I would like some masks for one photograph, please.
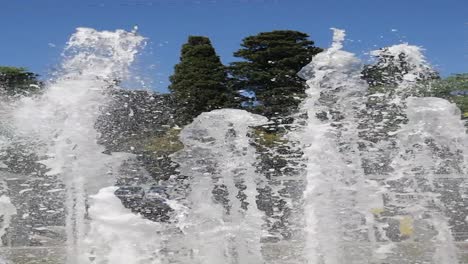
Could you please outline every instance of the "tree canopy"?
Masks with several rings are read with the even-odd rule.
[[[169,89],[174,95],[181,108],[180,114],[186,115],[188,121],[202,112],[211,110],[223,107],[228,99],[227,92],[227,75],[226,70],[219,57],[216,53],[209,38],[201,36],[189,36],[187,43],[183,45],[181,52],[180,62],[176,65],[174,74],[170,77],[171,83]]]
[[[232,63],[230,67],[233,88],[239,90],[250,90],[255,92],[257,98],[261,104],[254,110],[268,117],[274,117],[291,113],[297,106],[304,94],[305,88],[305,82],[297,76],[297,72],[304,66],[310,62],[313,56],[322,51],[322,49],[314,46],[314,42],[308,39],[308,35],[299,31],[285,30],[275,30],[277,31],[263,32],[243,39],[242,48],[235,52],[234,56],[244,60]]]
[[[371,87],[382,86],[396,86],[403,81],[406,75],[413,73],[418,75],[413,77],[415,77],[415,81],[425,81],[439,78],[439,74],[435,71],[423,61],[415,60],[403,50],[398,51],[394,51],[397,46],[385,47],[376,52],[373,52],[376,62],[370,65],[366,65],[362,73],[364,79],[368,82]],[[415,47],[408,47],[409,51]],[[419,52],[419,50],[415,50],[412,52]]]
[[[40,88],[41,84],[38,80],[38,75],[34,73],[30,72],[25,68],[19,67],[14,67],[0,66],[0,94],[11,96],[16,95],[26,95],[33,92],[37,92]]]
[[[464,118],[468,118],[468,72],[463,74],[456,74],[432,83],[430,93],[429,95],[432,96],[444,98],[449,100],[455,103],[460,109]]]

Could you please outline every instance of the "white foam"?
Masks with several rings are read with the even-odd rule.
[[[10,198],[4,195],[0,195],[0,216],[2,216],[3,220],[0,224],[0,238],[4,235],[6,230],[9,226],[11,221],[11,217],[16,214],[16,210],[15,206],[11,203]]]
[[[160,248],[161,238],[158,234],[162,229],[163,225],[143,218],[139,215],[133,213],[128,209],[123,206],[121,202],[114,194],[117,187],[107,187],[102,189],[95,195],[90,195],[90,202],[89,215],[91,219],[90,228],[86,241],[90,253],[88,257],[93,259],[94,263],[123,264],[154,264],[161,263],[158,252]]]
[[[102,187],[115,184],[111,173],[120,165],[122,160],[131,156],[123,153],[103,154],[105,148],[97,143],[99,135],[95,127],[97,121],[103,107],[109,103],[108,90],[118,82],[124,80],[128,75],[128,70],[145,38],[133,32],[127,32],[122,30],[110,31],[98,31],[88,28],[78,28],[75,34],[71,36],[64,53],[64,60],[57,78],[53,82],[48,83],[44,93],[37,97],[25,98],[19,103],[19,107],[13,112],[15,132],[27,142],[37,142],[42,148],[36,148],[38,156],[46,158],[40,162],[49,168],[48,175],[59,175],[66,185],[67,231],[67,264],[81,264],[79,260],[84,253],[83,240],[86,232],[85,213],[85,201],[88,194],[94,193]]]
[[[263,217],[256,206],[257,184],[261,179],[253,165],[256,158],[254,149],[250,144],[248,134],[251,126],[257,126],[268,122],[265,117],[249,113],[243,110],[223,109],[203,113],[183,129],[180,136],[185,148],[173,157],[180,165],[181,175],[190,175],[190,189],[185,206],[183,217],[179,214],[179,226],[184,234],[180,242],[173,243],[179,247],[185,247],[192,252],[193,256],[184,263],[214,264],[223,263],[244,263],[249,264],[264,263],[261,251],[261,244]],[[215,190],[225,186],[225,202],[217,201],[213,194]],[[249,204],[247,209],[243,208],[240,200],[241,192],[246,195],[245,201]],[[231,208],[228,214],[226,210],[226,205]]]

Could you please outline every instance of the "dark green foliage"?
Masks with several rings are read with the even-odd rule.
[[[428,95],[432,96],[444,98],[449,100],[455,103],[460,109],[462,113],[464,118],[468,118],[468,72],[463,74],[456,74],[451,76],[444,79],[438,80],[431,85],[430,94]]]
[[[184,146],[178,140],[178,135],[180,128],[176,125],[181,122],[175,112],[177,105],[175,105],[173,95],[169,94],[159,94],[147,91],[116,89],[111,89],[108,94],[113,98],[112,103],[103,109],[103,113],[96,123],[96,127],[100,133],[99,143],[105,146],[107,152],[128,152],[136,154],[138,162],[148,171],[155,180],[167,179],[170,175],[175,174],[175,165],[168,156]]]
[[[180,108],[178,114],[186,117],[186,122],[190,122],[193,118],[202,112],[211,110],[223,107],[228,100],[228,96],[226,87],[227,79],[226,69],[221,62],[210,42],[209,38],[200,36],[190,36],[187,43],[183,45],[180,59],[180,63],[176,65],[174,74],[170,77],[171,83],[169,90],[173,93]]]
[[[440,80],[436,82],[432,85],[431,94],[433,96],[445,98],[449,98],[453,96],[462,95],[468,95],[468,72],[463,74],[456,74]]]
[[[117,152],[121,151],[139,153],[143,150],[146,139],[157,136],[164,135],[169,128],[174,126],[177,118],[174,114],[175,105],[172,95],[168,94],[158,94],[147,91],[116,89],[109,89],[109,95],[112,99],[112,103],[103,109],[103,114],[99,118],[96,127],[99,131],[101,135],[98,141],[102,144],[110,151]]]
[[[420,64],[419,65],[411,64],[408,59],[408,55],[402,52],[396,56],[389,52],[389,48],[382,48],[380,54],[376,56],[377,61],[374,64],[365,66],[362,73],[363,77],[371,87],[386,86],[396,86],[403,81],[404,76],[412,71],[418,74],[417,79],[420,81],[424,81],[438,79],[439,77],[438,73],[431,69],[429,66]],[[418,67],[417,71],[414,70]]]
[[[34,73],[28,71],[24,68],[10,67],[0,66],[0,95],[6,95],[10,96],[21,95],[27,95],[39,91],[42,84],[37,79],[38,75]]]
[[[372,87],[388,85],[395,86],[402,80],[404,74],[408,72],[408,68],[407,63],[405,59],[406,55],[401,53],[398,58],[391,56],[384,55],[377,58],[377,63],[370,65],[366,65],[362,73],[364,78],[368,83]]]
[[[250,36],[244,39],[242,44],[242,48],[233,54],[235,56],[244,59],[243,61],[231,63],[230,71],[233,78],[233,88],[238,90],[243,89],[253,90],[256,94],[258,99],[263,105],[256,108],[255,111],[270,117],[274,117],[291,113],[297,106],[304,94],[305,88],[305,84],[303,80],[297,76],[297,72],[304,66],[309,63],[314,55],[323,50],[314,46],[314,42],[308,39],[308,35],[301,32],[289,30],[277,30],[279,31],[264,32],[254,36]]]
[[[256,166],[257,172],[265,176],[264,182],[269,183],[258,187],[257,206],[260,211],[264,212],[269,219],[265,226],[269,233],[268,240],[272,242],[290,238],[292,234],[290,214],[294,211],[292,204],[300,200],[304,185],[300,176],[303,172],[299,162],[303,158],[300,150],[294,146],[295,142],[289,140],[285,135],[290,132],[291,128],[287,125],[276,123],[253,127],[250,136],[252,140],[251,144],[255,146],[257,155]],[[293,179],[295,180],[285,180],[285,178]],[[277,189],[273,190],[272,186]]]

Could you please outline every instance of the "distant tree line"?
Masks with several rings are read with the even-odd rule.
[[[20,67],[16,67],[0,66],[0,96],[19,96],[33,94],[41,90],[42,83],[38,79],[38,75],[34,73],[30,72],[25,68]]]
[[[189,120],[204,111],[227,107],[242,108],[275,119],[292,113],[297,107],[304,95],[305,89],[305,82],[296,75],[301,68],[310,62],[313,56],[323,50],[315,46],[307,34],[301,32],[289,30],[276,30],[278,31],[265,32],[244,38],[240,49],[233,54],[242,61],[234,62],[227,66],[223,66],[209,39],[201,36],[190,36],[187,43],[183,45],[179,64],[175,65],[175,72],[170,78],[172,83],[169,88],[176,98],[184,107],[184,111]]]
[[[304,80],[297,76],[297,72],[311,61],[315,55],[324,50],[316,46],[306,33],[292,30],[277,30],[261,33],[244,38],[239,49],[232,54],[240,60],[227,65],[223,65],[209,38],[204,36],[189,36],[187,42],[182,46],[179,63],[175,65],[174,72],[171,76],[169,90],[173,99],[167,101],[173,104],[177,124],[184,125],[203,112],[223,108],[241,108],[281,122],[288,122],[287,118],[296,111],[299,104],[305,96],[306,85]],[[405,53],[396,57],[380,56],[375,64],[364,66],[363,77],[374,91],[384,88],[391,89],[408,70],[405,61]],[[38,79],[38,75],[23,68],[0,66],[0,96],[23,96],[37,93],[43,85]],[[441,97],[454,101],[468,118],[468,98],[463,91],[468,89],[467,82],[468,74],[458,74],[442,80],[436,72],[432,72],[428,79],[437,81],[431,83],[432,88],[425,91],[424,95]]]
[[[233,53],[241,61],[233,62],[226,66],[222,64],[209,39],[202,36],[189,36],[187,43],[183,45],[180,59],[171,78],[172,83],[168,88],[174,95],[176,101],[181,103],[179,111],[181,116],[185,116],[185,120],[189,121],[202,112],[225,107],[240,108],[263,115],[271,119],[281,122],[288,122],[288,117],[296,111],[299,104],[305,96],[306,82],[297,76],[297,72],[311,61],[315,55],[324,50],[316,46],[306,33],[290,30],[276,30],[269,32],[264,32],[244,38],[240,49]],[[457,74],[442,80],[436,71],[429,69],[417,78],[420,85],[407,95],[420,96],[434,96],[444,98],[456,103],[467,118],[468,116],[468,74]],[[404,75],[413,70],[408,63],[407,54],[403,53],[393,56],[385,52],[386,48],[382,48],[382,54],[376,57],[376,62],[365,66],[362,73],[362,78],[367,81],[370,87],[369,92],[373,93],[384,90],[392,91],[402,79]]]
[[[288,128],[285,124],[291,123],[300,103],[305,97],[306,82],[297,76],[297,72],[311,61],[315,55],[322,51],[305,33],[291,30],[279,30],[257,34],[244,38],[239,49],[233,55],[240,60],[227,65],[223,65],[209,38],[204,36],[189,36],[187,42],[182,46],[179,63],[175,65],[174,72],[170,78],[169,94],[160,94],[144,91],[133,91],[121,89],[109,89],[113,100],[95,125],[101,135],[99,141],[109,152],[122,151],[137,154],[138,159],[156,180],[165,180],[176,174],[177,164],[171,160],[171,154],[184,147],[178,138],[182,126],[189,123],[202,112],[223,108],[238,108],[263,115],[275,122],[253,129],[253,136],[260,158],[259,168],[269,177],[287,172],[286,168],[289,160],[285,155],[300,155],[292,150],[282,137]],[[362,77],[369,85],[369,95],[380,93],[390,95],[406,73],[412,70],[406,62],[405,53],[392,57],[385,56],[376,57],[375,63],[364,66]],[[457,74],[442,80],[436,72],[429,71],[426,76],[420,76],[421,89],[416,91],[414,95],[442,97],[456,103],[461,110],[464,117],[468,118],[468,74]],[[0,100],[11,100],[40,93],[43,85],[38,75],[24,68],[10,67],[0,67]],[[392,108],[385,101],[374,105],[369,101],[366,105],[369,111],[381,111],[382,106]],[[35,156],[28,156],[29,162],[24,162],[25,166],[17,170],[22,172],[37,165]],[[22,153],[25,148],[21,146],[13,150],[18,159],[27,160]],[[388,129],[396,128],[399,123],[390,123]],[[387,137],[387,133],[383,133],[381,137]]]

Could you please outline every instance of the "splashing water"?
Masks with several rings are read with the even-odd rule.
[[[373,56],[387,59],[384,64],[379,65],[380,69],[391,67],[395,70],[392,75],[389,71],[387,78],[398,78],[398,83],[397,83],[399,90],[409,92],[409,90],[414,89],[417,82],[426,79],[431,76],[434,72],[433,70],[426,60],[423,54],[423,49],[420,47],[405,43],[391,46],[381,49],[369,52]]]
[[[255,160],[255,150],[249,144],[249,127],[257,126],[267,122],[266,118],[240,110],[224,109],[202,114],[183,130],[181,134],[181,139],[185,146],[184,151],[178,153],[176,159],[182,165],[180,169],[182,175],[190,175],[190,188],[187,200],[187,215],[184,226],[182,242],[191,252],[191,258],[182,263],[214,264],[219,263],[264,263],[261,253],[260,240],[262,236],[262,220],[256,204],[257,191],[256,187],[260,180],[260,176],[256,173],[253,164]]]
[[[156,264],[160,263],[158,255],[158,246],[161,242],[158,234],[164,225],[158,223],[149,221],[123,207],[122,203],[114,194],[116,187],[108,187],[102,189],[95,195],[91,195],[91,206],[89,210],[89,215],[92,220],[86,242],[89,242],[91,249],[89,257],[95,263],[124,263],[147,264]]]
[[[254,145],[254,129],[269,122],[266,118],[242,110],[224,109],[201,114],[181,131],[180,138],[185,148],[170,157],[179,164],[178,175],[173,175],[166,183],[175,189],[165,203],[172,208],[167,222],[152,222],[126,209],[115,195],[114,174],[124,159],[131,158],[130,154],[120,153],[104,154],[104,148],[97,143],[99,135],[95,127],[103,108],[111,101],[107,91],[129,76],[128,69],[145,39],[133,32],[119,30],[112,32],[79,28],[67,44],[61,73],[40,96],[22,99],[11,114],[10,130],[15,131],[15,139],[32,144],[48,170],[46,174],[56,176],[66,185],[66,208],[67,264],[157,264],[161,263],[234,264],[360,264],[421,263],[453,264],[460,262],[452,230],[465,230],[465,215],[456,212],[463,197],[455,197],[466,175],[467,141],[459,111],[454,105],[442,99],[410,97],[419,90],[428,88],[420,84],[434,73],[418,47],[402,44],[371,52],[375,56],[384,58],[387,63],[379,64],[380,70],[390,69],[399,74],[389,76],[392,90],[375,92],[362,77],[363,65],[354,54],[342,50],[346,33],[335,28],[331,47],[313,58],[312,62],[301,70],[299,75],[308,81],[307,97],[299,110],[307,116],[298,119],[286,138],[292,142],[298,142],[302,153],[299,169],[290,175],[270,181],[257,166],[258,152]],[[260,210],[264,190],[279,192],[283,200],[265,202],[287,204],[288,192],[296,191],[293,214],[269,214]],[[298,219],[280,219],[277,223],[287,223],[287,229],[298,233],[272,246],[268,240],[273,217]],[[9,198],[3,195],[0,199],[0,212],[3,216],[0,228],[1,238],[12,215],[16,213]],[[291,177],[298,185],[305,181],[306,186],[284,190]],[[1,136],[0,149],[13,139]],[[271,205],[273,212],[280,205]]]
[[[432,259],[435,263],[458,263],[457,252],[449,225],[449,219],[446,214],[451,214],[455,208],[446,207],[457,200],[450,194],[449,200],[444,201],[440,198],[457,190],[452,187],[448,188],[440,188],[449,184],[460,183],[460,179],[464,178],[463,158],[462,154],[466,145],[466,137],[463,124],[459,117],[460,113],[456,106],[440,98],[419,98],[411,97],[406,100],[407,108],[405,112],[409,122],[397,132],[398,143],[400,151],[397,156],[392,162],[395,169],[391,176],[385,180],[388,186],[387,196],[389,205],[399,208],[399,214],[393,217],[403,219],[410,219],[412,228],[418,225],[419,230],[415,230],[415,237],[426,235],[427,241],[420,246],[429,252],[433,252]],[[432,233],[433,237],[429,240],[427,236]],[[449,130],[445,128],[450,127],[454,130]]]
[[[396,80],[395,93],[375,94],[388,101],[383,109],[393,113],[383,117],[382,123],[375,127],[380,127],[380,132],[387,132],[387,137],[380,139],[379,145],[374,145],[386,161],[382,162],[388,167],[374,172],[380,172],[381,183],[385,186],[385,205],[388,209],[387,221],[398,221],[400,225],[400,238],[387,231],[388,235],[381,229],[380,236],[389,247],[391,241],[406,239],[412,241],[421,241],[407,247],[426,252],[424,255],[411,253],[400,244],[393,243],[394,252],[389,254],[389,259],[395,261],[403,254],[406,261],[420,261],[424,263],[458,263],[457,255],[447,213],[454,209],[446,208],[449,203],[440,201],[441,185],[448,187],[444,192],[460,192],[447,184],[455,180],[459,182],[465,177],[462,153],[466,153],[466,137],[457,107],[443,99],[411,97],[431,88],[426,83],[434,76],[434,72],[423,55],[420,47],[404,44],[400,44],[372,52],[376,56],[388,59],[380,67],[389,71],[397,69],[401,73],[387,77]],[[442,127],[450,127],[454,130],[448,134],[442,131]],[[399,120],[395,126],[395,120]]]
[[[334,29],[334,42],[330,49],[318,55],[300,72],[300,76],[308,80],[308,96],[301,109],[308,114],[307,124],[291,136],[303,144],[304,155],[307,159],[307,188],[304,194],[305,205],[306,243],[305,251],[307,263],[323,263],[327,264],[352,263],[458,263],[457,254],[446,213],[455,210],[447,207],[451,200],[444,202],[438,197],[451,190],[442,191],[445,180],[440,181],[434,180],[448,174],[464,178],[464,159],[466,137],[460,115],[455,106],[442,99],[408,97],[424,87],[419,84],[434,74],[418,47],[402,44],[372,52],[376,56],[384,57],[387,63],[379,66],[381,70],[388,69],[401,72],[401,76],[388,76],[395,79],[396,92],[370,94],[368,102],[363,99],[368,87],[360,78],[362,68],[358,60],[350,53],[341,51],[344,31]],[[399,223],[399,236],[392,230],[392,220]],[[450,126],[455,132],[441,131]],[[406,197],[411,197],[410,201],[400,201]],[[375,116],[383,117],[377,122]],[[381,100],[379,104],[375,104],[376,99]]]
[[[49,84],[45,92],[37,98],[30,98],[24,99],[21,105],[15,112],[15,130],[24,138],[35,139],[42,148],[42,156],[47,157],[40,162],[49,168],[48,175],[59,175],[65,183],[67,191],[66,200],[67,217],[66,221],[67,233],[67,263],[85,263],[85,247],[83,243],[86,236],[86,225],[85,221],[87,202],[87,195],[94,193],[100,188],[113,185],[114,181],[109,175],[116,166],[128,155],[122,154],[115,154],[109,155],[103,154],[104,148],[96,143],[99,135],[94,126],[101,110],[109,101],[106,91],[117,82],[126,78],[129,66],[133,61],[138,49],[144,40],[141,36],[121,30],[113,32],[105,31],[100,32],[92,29],[84,28],[78,28],[76,33],[71,37],[65,50],[65,58],[60,75],[53,83]]]
[[[362,107],[367,85],[360,77],[362,67],[360,62],[353,54],[341,50],[345,34],[343,30],[334,29],[333,43],[330,49],[315,56],[312,62],[301,70],[299,75],[306,80],[309,87],[306,91],[308,96],[302,106],[302,111],[306,112],[308,117],[306,126],[290,136],[303,144],[304,155],[307,159],[307,167],[306,171],[307,187],[304,194],[305,205],[304,211],[306,238],[306,246],[304,251],[308,263],[316,263],[339,264],[350,260],[347,252],[356,252],[357,258],[362,260],[365,252],[359,254],[358,249],[344,250],[350,241],[362,242],[362,229],[367,229],[359,224],[362,214],[372,205],[366,202],[369,191],[365,185],[357,147],[357,113]]]
[[[2,220],[0,223],[0,238],[2,238],[5,234],[6,229],[9,227],[11,219],[12,216],[16,214],[16,209],[13,205],[10,200],[10,198],[5,195],[1,195],[0,198],[0,217]]]

